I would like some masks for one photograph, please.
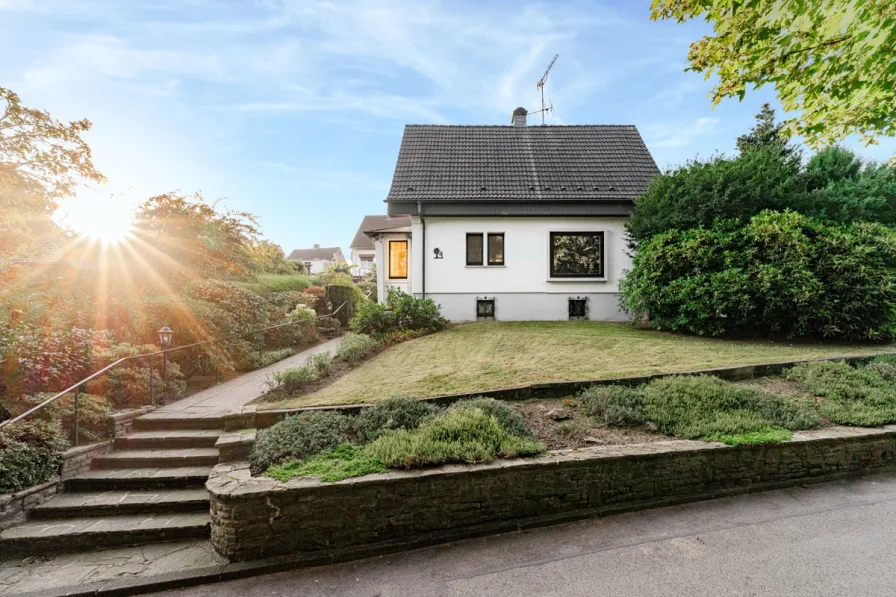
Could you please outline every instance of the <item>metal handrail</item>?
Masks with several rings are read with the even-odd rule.
[[[0,430],[24,418],[54,402],[63,396],[73,391],[79,391],[81,386],[123,362],[136,359],[150,358],[156,355],[169,353],[185,349],[246,335],[257,334],[265,331],[302,323],[310,320],[299,320],[238,333],[177,347],[139,355],[124,357],[85,378],[14,418],[0,422]],[[329,318],[340,312],[348,302],[346,300],[336,310],[327,314],[317,316],[313,319]],[[150,384],[152,379],[152,371],[150,371]],[[77,428],[76,430],[76,443],[77,441]]]

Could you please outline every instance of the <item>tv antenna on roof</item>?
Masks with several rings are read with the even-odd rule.
[[[546,113],[554,114],[554,109],[552,104],[549,99],[549,105],[545,105],[544,91],[544,87],[551,69],[559,57],[559,53],[555,55],[541,78],[536,85],[541,93],[541,110],[531,112],[535,114],[541,113],[542,125],[545,125],[544,117]]]

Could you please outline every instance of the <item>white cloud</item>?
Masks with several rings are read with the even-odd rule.
[[[680,122],[676,124],[663,123],[651,125],[647,128],[647,147],[684,147],[689,145],[698,138],[714,133],[720,120],[713,117],[703,117],[691,122]]]

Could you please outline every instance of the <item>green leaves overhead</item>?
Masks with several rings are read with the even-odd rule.
[[[800,114],[784,122],[783,131],[786,135],[801,135],[810,146],[817,148],[857,133],[865,143],[875,143],[878,136],[893,136],[896,130],[896,4],[890,0],[783,0],[776,2],[765,0],[652,0],[653,20],[672,19],[681,22],[700,17],[712,24],[715,33],[692,43],[689,52],[690,70],[705,73],[707,79],[715,76],[717,83],[710,94],[714,105],[727,97],[743,98],[750,87],[773,85],[785,110]]]

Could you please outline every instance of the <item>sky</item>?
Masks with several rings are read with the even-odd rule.
[[[60,120],[90,119],[94,126],[86,136],[96,164],[109,183],[84,190],[62,207],[69,225],[89,211],[128,206],[165,191],[202,192],[221,207],[256,214],[263,235],[289,251],[314,245],[348,247],[364,215],[383,213],[404,124],[509,124],[514,107],[540,108],[540,96],[535,84],[554,55],[560,54],[545,88],[556,114],[546,117],[546,124],[636,124],[661,170],[695,157],[734,152],[735,137],[749,129],[762,102],[778,107],[772,87],[749,92],[744,101],[727,100],[714,109],[707,95],[713,84],[698,73],[686,72],[688,44],[711,31],[706,23],[651,22],[648,1],[569,2],[384,0],[0,0],[0,85],[18,92],[26,106],[44,108]],[[847,142],[865,158],[883,160],[893,156],[896,145],[890,139],[875,148]]]

